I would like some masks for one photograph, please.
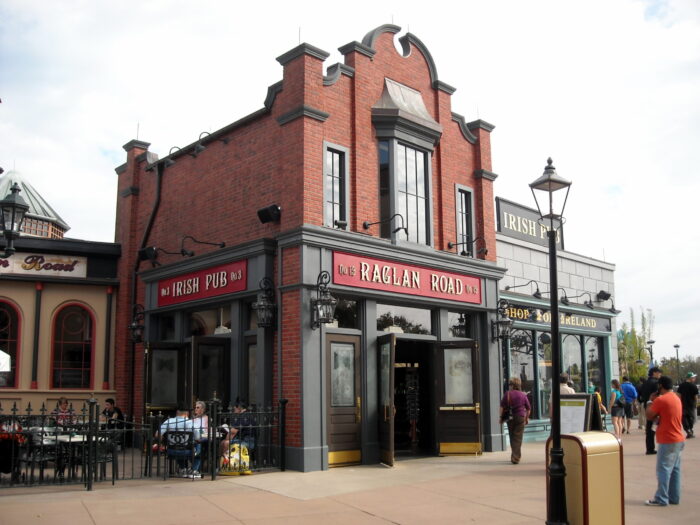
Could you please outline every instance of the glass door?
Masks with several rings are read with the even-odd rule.
[[[215,397],[221,400],[221,407],[228,407],[230,400],[230,338],[206,337],[192,337],[192,344],[192,391],[190,399],[190,406],[197,400],[209,401]]]
[[[467,342],[441,343],[437,345],[437,364],[436,377],[438,389],[436,412],[437,412],[437,443],[438,453],[442,455],[457,454],[477,454],[482,453],[480,413],[478,344],[472,340]]]
[[[360,338],[356,336],[349,336],[330,334],[326,337],[327,357],[327,406],[329,466],[336,466],[361,463],[361,440],[362,406],[359,359],[360,355]]]
[[[162,412],[166,414],[174,414],[176,408],[189,402],[187,396],[189,389],[189,375],[187,371],[187,361],[188,347],[181,345],[150,344],[146,346],[144,371],[145,379],[145,406],[147,414],[151,413]]]

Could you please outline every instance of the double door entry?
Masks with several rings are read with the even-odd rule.
[[[376,417],[369,418],[376,427],[381,462],[392,466],[396,457],[416,455],[442,455],[480,453],[482,449],[480,421],[478,345],[473,341],[453,343],[441,343],[403,339],[394,334],[386,334],[377,339],[377,389]],[[328,335],[326,340],[327,362],[327,402],[329,466],[340,466],[362,462],[362,435],[363,421],[362,376],[360,366],[360,336]],[[367,429],[370,436],[374,429]]]
[[[145,395],[146,412],[154,412],[173,413],[178,406],[191,408],[196,400],[208,401],[215,397],[221,400],[222,406],[226,407],[229,403],[230,383],[230,343],[228,339],[212,337],[193,337],[190,344],[173,344],[153,343],[147,349],[145,367],[146,389]]]

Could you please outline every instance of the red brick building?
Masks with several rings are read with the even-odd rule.
[[[411,33],[401,37],[402,53],[393,44],[398,27],[387,24],[340,48],[345,60],[324,70],[325,51],[304,43],[277,58],[283,69],[282,81],[270,86],[262,109],[161,158],[148,150],[148,143],[134,140],[125,145],[128,161],[118,168],[117,240],[122,245],[117,323],[117,388],[134,412],[165,409],[217,395],[227,403],[239,398],[261,406],[288,398],[287,458],[292,469],[317,470],[336,464],[390,462],[398,452],[466,453],[501,449],[503,442],[496,415],[501,378],[499,350],[490,333],[497,302],[497,283],[505,271],[496,265],[490,134],[493,126],[481,120],[468,123],[450,107],[454,89],[438,78],[436,66],[426,46]],[[338,302],[333,323],[314,323],[318,280],[324,270],[331,276],[328,288]],[[260,326],[259,283],[266,277],[274,284],[269,299],[277,306],[273,326]],[[134,319],[145,327],[143,343],[131,344],[129,326]]]

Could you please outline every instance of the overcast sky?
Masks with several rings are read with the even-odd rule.
[[[282,78],[282,68],[275,58],[303,41],[332,53],[325,66],[343,60],[337,48],[388,22],[420,37],[433,56],[441,80],[457,88],[451,108],[469,121],[480,118],[497,126],[492,134],[493,169],[498,175],[494,194],[533,207],[528,184],[540,176],[550,155],[560,175],[574,181],[566,211],[566,249],[617,264],[615,305],[622,311],[618,324],[629,319],[629,309],[651,308],[655,313],[655,356],[672,355],[674,343],[681,344],[681,355],[700,355],[697,333],[700,301],[698,272],[692,269],[700,257],[697,210],[700,187],[700,2],[696,0],[479,1],[445,2],[390,1],[318,2],[151,1],[1,0],[0,11],[0,167],[18,170],[50,203],[71,227],[68,237],[113,241],[116,176],[114,168],[126,161],[122,145],[135,137],[151,143],[151,150],[164,157],[172,146],[190,144],[204,131],[214,131],[262,107],[267,87]]]

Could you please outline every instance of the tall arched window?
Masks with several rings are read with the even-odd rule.
[[[86,309],[78,305],[71,305],[64,308],[56,315],[54,323],[53,357],[52,364],[52,388],[91,388],[93,349],[93,325],[91,316]]]
[[[0,300],[0,387],[9,388],[17,388],[17,382],[18,342],[19,326],[19,316],[15,308],[9,303]]]

